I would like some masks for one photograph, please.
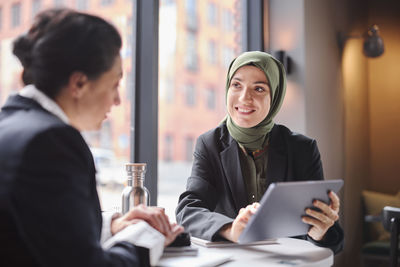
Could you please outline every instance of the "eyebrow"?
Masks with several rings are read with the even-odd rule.
[[[256,84],[264,84],[268,86],[269,86],[269,83],[264,81],[257,81],[253,83]],[[235,77],[231,79],[233,80],[231,81],[236,80],[242,82],[242,79]]]
[[[256,84],[264,84],[269,86],[270,85],[266,82],[262,81],[257,81],[253,83]]]

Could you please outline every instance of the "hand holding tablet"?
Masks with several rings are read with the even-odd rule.
[[[307,234],[313,239],[317,241],[322,240],[328,230],[339,218],[339,211],[340,201],[337,195],[333,191],[329,191],[328,196],[329,194],[330,202],[326,203],[318,200],[313,200],[313,207],[309,208],[306,208],[305,212],[307,215],[303,216],[302,219],[303,222],[308,224],[311,226]]]

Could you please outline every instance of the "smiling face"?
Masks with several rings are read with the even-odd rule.
[[[121,101],[118,90],[119,82],[122,77],[122,64],[120,56],[118,55],[115,60],[111,69],[103,73],[100,77],[95,80],[88,81],[87,89],[81,99],[81,105],[85,110],[80,115],[80,125],[82,125],[83,130],[96,130],[100,129],[102,122],[105,120],[113,105],[119,105]]]
[[[245,128],[250,128],[256,126],[265,119],[270,109],[271,96],[268,81],[263,71],[256,67],[251,65],[247,65],[238,69],[232,78],[229,87],[227,97],[227,109],[230,116],[236,125]]]

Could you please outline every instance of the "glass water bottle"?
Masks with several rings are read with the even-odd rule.
[[[147,206],[149,203],[149,199],[150,195],[148,190],[144,185],[145,176],[146,168],[146,163],[128,163],[125,165],[127,173],[127,185],[124,189],[122,193],[122,213],[124,214],[134,207],[142,204]]]

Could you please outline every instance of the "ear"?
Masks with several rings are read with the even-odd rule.
[[[88,83],[89,81],[87,75],[81,72],[77,71],[75,72],[73,72],[70,76],[68,84],[69,90],[71,94],[74,98],[80,98],[83,94],[87,88]]]

